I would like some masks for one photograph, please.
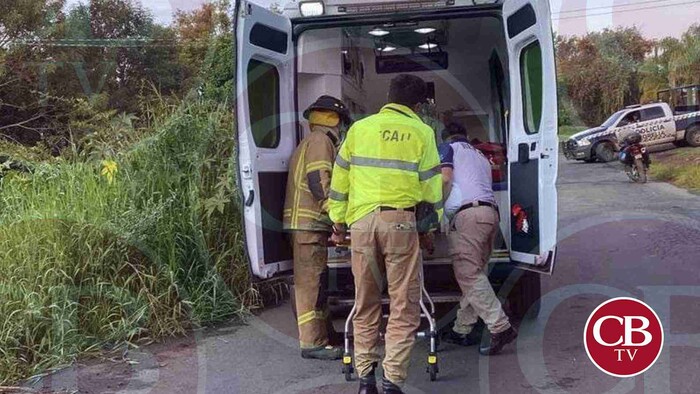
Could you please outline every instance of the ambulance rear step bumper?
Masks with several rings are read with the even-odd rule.
[[[351,268],[349,257],[345,257],[329,258],[327,266],[331,269]],[[499,263],[508,263],[511,261],[507,250],[495,250],[492,255],[489,261],[490,264]],[[449,257],[432,258],[428,257],[422,262],[423,266],[433,266],[450,265],[453,263]]]
[[[430,296],[434,304],[455,303],[461,301],[461,293],[439,293],[435,294],[431,294]],[[332,296],[328,298],[328,302],[330,306],[348,306],[350,307],[354,305],[354,298],[336,297]],[[382,297],[382,305],[389,305],[389,297]]]

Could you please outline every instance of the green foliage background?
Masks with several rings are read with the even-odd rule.
[[[44,93],[27,89],[16,95],[2,95],[0,107],[4,127],[0,145],[0,386],[72,362],[78,355],[182,333],[191,328],[245,315],[249,307],[258,303],[244,255],[234,160],[235,138],[232,99],[234,88],[233,48],[227,2],[212,3],[190,13],[177,15],[172,29],[154,25],[150,15],[134,3],[123,0],[95,0],[88,6],[77,6],[61,17],[54,17],[62,5],[37,10],[39,20],[61,22],[43,37],[118,39],[139,36],[160,40],[161,46],[113,49],[87,46],[68,49],[48,47],[44,53],[35,46],[9,46],[0,51],[5,60],[57,56],[80,60],[90,87],[104,86],[88,93],[71,68],[56,67],[47,73],[48,90]],[[21,62],[5,62],[0,69],[0,92],[27,86],[36,89],[38,74]],[[17,30],[15,37],[35,39],[43,24]],[[113,59],[113,69],[104,71],[101,56]],[[17,162],[31,168],[31,172],[10,171]],[[25,6],[45,6],[53,1],[31,0]],[[29,80],[15,77],[26,70]],[[0,18],[4,27],[13,21]],[[95,27],[94,20],[108,21]],[[27,15],[14,13],[20,20]]]
[[[700,25],[693,25],[680,39],[670,38],[652,40],[644,38],[637,28],[608,29],[583,36],[556,37],[559,101],[559,124],[574,126],[597,126],[615,112],[627,105],[657,101],[657,91],[668,88],[700,83]]]

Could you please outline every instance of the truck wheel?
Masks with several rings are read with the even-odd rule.
[[[692,125],[686,132],[686,134],[685,139],[688,144],[689,145],[693,147],[699,147],[700,145],[700,125]]]
[[[521,276],[509,293],[507,297],[509,308],[514,318],[519,320],[530,319],[536,319],[539,314],[540,309],[541,287],[540,274],[530,271],[523,270]]]
[[[602,142],[595,146],[595,152],[596,158],[600,161],[604,163],[610,162],[615,160],[615,150],[613,144],[609,142]]]

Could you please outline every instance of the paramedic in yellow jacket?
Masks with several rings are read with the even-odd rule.
[[[328,198],[330,187],[332,167],[341,138],[340,128],[350,124],[350,117],[346,106],[339,100],[330,96],[322,96],[304,112],[304,117],[309,121],[311,132],[299,145],[292,156],[287,184],[283,221],[284,229],[292,231],[292,238],[294,261],[294,278],[296,306],[301,352],[303,358],[334,360],[342,357],[342,349],[329,346],[329,341],[326,318],[327,256],[327,242],[331,232],[331,223],[328,217]]]
[[[430,203],[429,211],[437,220],[442,211],[442,186],[440,174],[440,161],[433,131],[414,111],[427,98],[427,85],[421,78],[404,74],[394,78],[390,83],[389,102],[376,114],[356,122],[350,129],[335,161],[330,194],[330,216],[334,223],[334,238],[342,237],[346,225],[350,226],[351,236],[352,268],[355,284],[355,301],[356,313],[353,320],[355,365],[360,379],[360,393],[377,393],[375,370],[379,361],[379,329],[382,318],[381,297],[386,282],[390,301],[390,313],[385,338],[384,376],[382,383],[384,393],[401,393],[401,387],[407,377],[410,355],[420,321],[419,242],[416,217],[417,206],[422,203]]]

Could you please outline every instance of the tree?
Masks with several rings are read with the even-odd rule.
[[[693,25],[682,35],[681,39],[665,38],[654,43],[654,49],[652,55],[647,58],[641,69],[642,78],[641,83],[644,101],[655,101],[659,90],[693,84],[700,84],[700,25]]]
[[[234,49],[231,40],[230,30],[232,24],[228,15],[229,2],[224,0],[214,2],[208,3],[197,9],[188,12],[178,11],[175,15],[174,29],[177,33],[179,45],[179,57],[185,73],[185,85],[188,89],[201,87],[206,84],[210,90],[215,85],[222,87],[225,82],[213,82],[214,78],[228,80],[233,77],[233,67],[231,59]],[[220,92],[215,96],[221,96]]]
[[[639,86],[639,69],[651,47],[651,42],[643,38],[636,28],[619,29],[613,30],[607,29],[601,32],[590,33],[583,37],[557,37],[556,41],[559,83],[568,94],[571,103],[578,112],[582,120],[588,125],[597,125],[614,112],[626,105],[638,102],[641,94]]]
[[[62,14],[63,0],[33,0],[27,1],[11,0],[9,4],[3,3],[1,7],[12,5],[22,10],[7,9],[0,17],[0,39],[7,41],[6,36],[12,33],[12,45],[0,46],[0,131],[5,138],[32,145],[42,142],[49,145],[55,153],[72,143],[76,143],[92,130],[85,127],[74,129],[76,112],[82,121],[86,106],[79,99],[96,100],[93,107],[98,115],[107,110],[133,114],[138,118],[144,112],[140,101],[154,95],[181,95],[183,74],[178,57],[177,37],[173,29],[155,24],[148,10],[131,0],[93,0],[88,4],[79,4]]]
[[[700,83],[700,25],[696,24],[688,29],[683,35],[677,47],[671,52],[669,62],[669,81],[672,86],[679,86]]]
[[[51,108],[45,104],[37,90],[42,83],[40,70],[49,70],[50,65],[41,63],[41,58],[45,55],[40,48],[24,44],[22,40],[52,39],[56,36],[62,17],[61,10],[64,4],[63,0],[3,0],[0,4],[0,137],[27,144],[31,144],[41,139],[51,128],[47,126],[51,121]]]

